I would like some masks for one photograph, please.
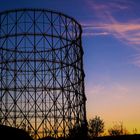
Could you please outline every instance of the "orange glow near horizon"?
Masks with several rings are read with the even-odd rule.
[[[140,133],[140,125],[139,121],[140,115],[140,110],[139,112],[140,105],[139,103],[140,95],[135,96],[132,93],[138,93],[139,90],[134,90],[134,88],[128,87],[123,87],[119,85],[114,85],[113,89],[112,87],[108,88],[100,86],[94,87],[90,90],[86,90],[88,91],[87,98],[89,99],[87,103],[87,118],[88,120],[94,117],[97,115],[101,117],[101,119],[103,119],[105,123],[105,133],[107,134],[109,128],[110,128],[116,123],[122,122],[125,129],[126,128],[130,134],[133,134],[134,129],[137,129],[137,133]]]

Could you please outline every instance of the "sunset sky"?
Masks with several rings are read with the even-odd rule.
[[[110,127],[116,122],[122,121],[127,130],[132,133],[134,128],[138,128],[137,129],[140,134],[140,0],[0,0],[0,11],[19,8],[42,8],[55,10],[66,14],[74,18],[81,24],[83,29],[82,40],[84,51],[84,68],[86,76],[85,79],[85,84],[87,100],[87,117],[88,119],[93,117],[98,114],[105,122],[106,130]]]

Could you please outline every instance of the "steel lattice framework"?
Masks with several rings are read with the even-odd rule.
[[[50,136],[59,137],[60,135],[65,137],[72,128],[76,125],[80,125],[86,122],[86,112],[85,105],[86,99],[84,89],[83,53],[81,41],[81,36],[82,32],[81,27],[74,19],[61,13],[42,9],[20,9],[16,10],[12,10],[3,12],[0,13],[0,124],[24,129],[30,133],[35,138]]]

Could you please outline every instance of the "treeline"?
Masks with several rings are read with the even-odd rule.
[[[102,136],[103,133],[104,135],[105,128],[105,124],[103,120],[103,119],[100,118],[100,116],[95,116],[94,118],[89,120],[88,123],[87,127],[88,135],[90,138],[101,136]],[[125,135],[129,134],[128,130],[124,126],[122,121],[118,122],[116,122],[113,126],[106,131],[107,133],[108,131],[108,135],[111,136],[116,136]],[[137,133],[137,129],[135,128],[133,132],[134,132],[135,135]]]
[[[123,122],[119,122],[114,124],[112,127],[107,130],[108,134],[108,136],[105,136],[104,132],[105,130],[105,123],[103,119],[102,120],[100,116],[95,116],[95,117],[89,120],[86,125],[80,125],[82,126],[75,125],[69,132],[68,136],[65,138],[57,138],[59,140],[64,140],[62,139],[71,140],[140,140],[140,135],[136,135],[137,131],[137,129],[134,129],[133,134],[134,135],[130,135],[126,128],[125,126],[124,128]],[[56,138],[54,138],[48,137],[49,138],[44,138],[41,140],[51,140]]]
[[[105,130],[105,123],[103,119],[102,120],[100,116],[95,116],[94,118],[90,119],[87,123],[87,137],[91,139],[95,139],[97,137],[105,136],[106,135],[105,132],[104,134]],[[120,122],[116,122],[112,127],[107,130],[105,131],[107,132],[109,133],[107,135],[110,136],[118,136],[127,135],[131,134],[129,132],[123,124],[123,123],[121,120]],[[81,130],[85,130],[81,127],[83,126],[79,126],[74,128],[73,127],[72,134],[70,131],[70,137],[71,135],[74,136],[79,134],[83,134],[85,132]],[[137,134],[138,133],[136,128],[133,129],[133,134]]]
[[[105,122],[98,116],[93,117],[95,118],[90,119],[87,123],[80,126],[79,125],[75,125],[72,129],[69,130],[69,134],[64,138],[64,137],[55,138],[51,137],[46,137],[39,140],[43,140],[80,140],[140,140],[140,135],[137,134],[137,129],[134,129],[133,134],[134,135],[130,135],[126,128],[124,127],[122,122],[117,123],[112,126],[112,127],[107,130],[108,132],[108,136],[106,136],[104,135],[105,127]],[[33,140],[28,134],[28,133],[23,130],[9,127],[7,126],[0,125],[0,140],[8,140],[12,139],[17,140]]]

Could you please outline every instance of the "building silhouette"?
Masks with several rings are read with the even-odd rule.
[[[81,40],[82,29],[78,22],[72,18],[61,13],[42,9],[19,9],[6,11],[0,13],[0,124],[3,125],[10,126],[23,129],[29,133],[35,139],[42,137],[50,136],[57,137],[61,136],[65,137],[69,134],[69,130],[78,125],[79,126],[86,124],[86,111],[85,104],[86,100],[84,86],[83,56],[83,52]]]

